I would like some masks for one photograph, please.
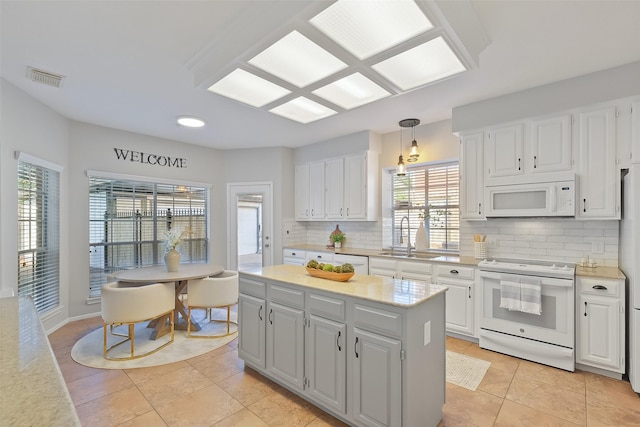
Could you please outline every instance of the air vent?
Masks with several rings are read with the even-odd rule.
[[[49,72],[31,67],[27,67],[27,77],[35,82],[54,87],[60,88],[62,79],[66,76],[59,75]]]

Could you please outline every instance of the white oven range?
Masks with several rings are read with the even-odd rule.
[[[573,264],[511,259],[481,260],[478,265],[480,271],[481,289],[480,328],[479,343],[480,347],[570,371],[575,371],[575,317],[575,268]],[[529,288],[537,289],[538,298],[535,302],[540,309],[540,314],[522,311],[505,303],[506,293],[505,286],[510,286],[509,291],[517,289],[520,283],[527,283]],[[510,309],[500,306],[506,304]]]

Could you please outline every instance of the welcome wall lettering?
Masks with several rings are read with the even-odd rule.
[[[127,150],[118,148],[114,148],[117,159],[120,160],[135,162],[166,167],[185,168],[187,167],[187,162],[185,158],[175,158],[167,156]]]

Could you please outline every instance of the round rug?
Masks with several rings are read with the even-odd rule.
[[[138,359],[123,361],[114,361],[103,359],[103,328],[101,327],[80,339],[72,348],[71,357],[76,362],[89,367],[107,369],[126,369],[156,366],[184,360],[201,355],[227,344],[237,337],[237,325],[231,324],[232,335],[219,338],[187,338],[186,331],[176,330],[173,343],[155,353]],[[147,322],[135,324],[135,348],[136,354],[144,353],[169,341],[170,333],[156,340],[150,340],[149,338],[153,329],[147,327]],[[191,333],[195,335],[219,334],[226,332],[226,323],[220,322],[210,322],[206,316],[204,310],[193,310],[192,316],[201,326],[201,331]],[[126,342],[110,351],[110,355],[117,357],[128,356],[130,349],[130,343]],[[226,319],[226,309],[214,309],[214,319]],[[107,346],[109,346],[125,338],[108,334]],[[113,329],[121,333],[125,333],[128,326],[124,325]],[[237,315],[233,311],[230,318],[236,322]]]

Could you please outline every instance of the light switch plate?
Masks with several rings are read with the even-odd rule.
[[[424,325],[424,344],[425,346],[429,344],[431,339],[431,334],[430,321],[426,321]]]

